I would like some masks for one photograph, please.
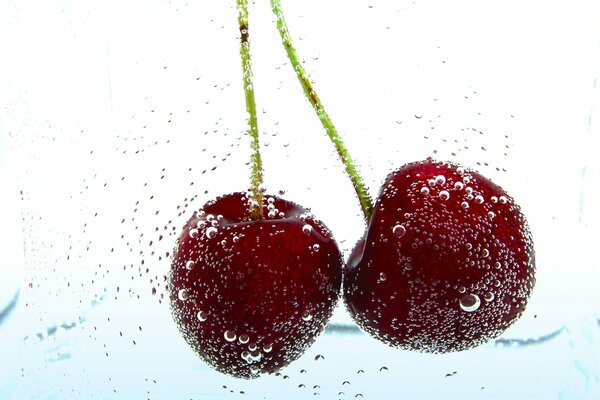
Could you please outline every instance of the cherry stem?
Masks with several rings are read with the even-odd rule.
[[[293,46],[291,36],[287,27],[282,9],[280,0],[271,0],[271,8],[277,19],[277,28],[280,34],[284,48],[291,63],[296,73],[305,95],[313,107],[326,132],[333,144],[339,156],[352,183],[359,200],[365,219],[368,222],[371,216],[373,208],[373,202],[363,181],[343,141],[325,109],[298,57],[295,47]]]
[[[251,190],[253,197],[253,201],[250,206],[250,217],[255,220],[263,218],[263,198],[261,188],[263,181],[263,172],[262,161],[260,153],[259,136],[253,78],[252,65],[250,51],[248,13],[248,7],[247,0],[237,0],[238,22],[240,34],[240,51],[241,63],[243,74],[243,83],[245,95],[246,109],[248,116],[248,134],[251,138]]]

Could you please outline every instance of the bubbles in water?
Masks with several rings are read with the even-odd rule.
[[[479,195],[478,195],[476,196],[475,197],[475,201],[477,204],[481,204],[485,201],[484,200],[483,196]]]
[[[481,305],[481,301],[478,295],[474,294],[470,293],[472,294],[467,294],[461,297],[461,298],[459,302],[461,309],[467,312],[473,312],[477,310],[480,306]]]
[[[491,292],[487,292],[484,296],[484,298],[486,302],[490,302],[494,300],[495,297],[493,293]]]
[[[198,237],[198,229],[192,229],[189,231],[189,235],[191,238],[195,238]]]
[[[446,179],[445,176],[441,175],[437,175],[435,179],[436,184],[440,185],[444,185],[446,183]]]
[[[464,200],[461,204],[461,207],[464,209],[468,209],[469,207],[469,203],[465,201]]]
[[[206,321],[208,316],[207,313],[203,312],[204,311],[200,311],[197,313],[197,317],[200,322],[202,322]]]
[[[312,226],[308,224],[306,224],[302,227],[302,231],[305,235],[309,236],[312,232]]]
[[[500,196],[499,198],[499,202],[502,204],[506,204],[508,201],[508,199],[504,196]]]
[[[244,334],[243,334],[239,336],[239,341],[241,344],[245,344],[249,342],[249,338],[248,335]]]
[[[457,182],[454,184],[454,188],[457,190],[462,190],[464,188],[464,184],[461,182]]]
[[[308,311],[305,311],[302,315],[302,320],[306,322],[311,321],[313,317],[312,316]]]
[[[215,237],[217,233],[217,228],[213,227],[209,227],[206,231],[206,237],[210,239],[211,239]]]
[[[186,263],[186,269],[189,270],[193,269],[194,265],[195,265],[195,261],[191,260],[188,260]]]
[[[226,330],[224,333],[224,337],[228,342],[232,342],[236,340],[237,336],[234,331]]]
[[[443,190],[439,192],[439,197],[440,199],[445,201],[449,199],[450,195],[449,191]]]
[[[178,292],[178,296],[179,300],[184,301],[188,298],[188,295],[186,289],[180,289]]]
[[[430,193],[430,189],[429,188],[424,186],[424,187],[421,188],[420,193],[424,195],[428,195]]]
[[[385,273],[383,272],[381,272],[379,276],[379,280],[382,282],[385,282],[387,279],[387,277]]]
[[[266,353],[268,353],[272,351],[272,344],[269,343],[269,344],[264,345],[263,347],[263,351]]]
[[[488,249],[483,249],[481,254],[483,258],[487,258],[489,255],[490,254]]]
[[[402,225],[398,225],[394,226],[392,231],[394,236],[398,238],[399,238],[403,237],[406,233],[406,228]]]
[[[320,246],[319,244],[315,244],[312,246],[312,250],[315,252],[318,252],[320,250]]]

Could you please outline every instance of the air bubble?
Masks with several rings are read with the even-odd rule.
[[[306,322],[311,321],[313,317],[312,316],[308,311],[305,311],[302,315],[302,320]]]
[[[446,179],[445,176],[441,175],[437,175],[435,179],[436,184],[440,185],[444,185],[446,183]]]
[[[387,277],[385,273],[383,272],[381,272],[379,276],[379,280],[382,282],[385,282],[387,279]]]
[[[306,224],[302,227],[302,231],[305,235],[309,236],[312,232],[312,226],[307,224]]]
[[[480,306],[481,305],[481,301],[479,297],[475,294],[467,294],[463,296],[462,296],[459,302],[461,309],[467,312],[473,312],[477,310]]]
[[[402,225],[397,225],[393,227],[392,231],[394,236],[398,238],[399,238],[403,237],[406,233],[406,228]]]
[[[234,331],[226,330],[224,333],[224,337],[226,341],[231,342],[235,341],[237,337],[237,336]]]
[[[493,293],[491,292],[487,292],[484,296],[484,298],[486,302],[490,302],[494,300],[495,297]]]
[[[258,347],[257,346],[255,343],[252,343],[248,345],[248,350],[252,352],[256,351]]]
[[[200,322],[202,322],[206,321],[208,316],[207,313],[203,312],[204,311],[200,311],[197,313],[197,317]]]
[[[499,202],[502,204],[506,204],[508,201],[508,199],[504,196],[500,196],[499,198]]]
[[[466,293],[466,288],[463,286],[462,286],[458,288],[459,293],[463,294]]]
[[[464,188],[464,184],[461,182],[457,182],[454,184],[454,188],[457,190],[462,190]]]
[[[481,255],[483,258],[487,258],[489,255],[490,254],[488,249],[483,249]]]
[[[191,260],[188,260],[185,265],[187,270],[189,270],[193,269],[194,265],[195,265],[195,261]]]
[[[184,301],[188,298],[188,294],[186,289],[180,289],[178,292],[178,296],[179,300]]]
[[[196,229],[191,229],[189,232],[189,236],[192,238],[194,238],[198,237],[198,230]]]
[[[312,246],[312,250],[315,252],[318,252],[320,250],[320,246],[319,244],[315,244]]]
[[[238,243],[239,241],[240,240],[238,236],[234,236],[232,239],[234,243]]]
[[[464,200],[461,204],[461,207],[464,209],[468,209],[469,207],[469,203],[465,201]]]
[[[206,237],[210,239],[214,238],[217,234],[217,228],[213,227],[209,227],[206,231]]]
[[[436,185],[436,181],[434,179],[430,179],[428,180],[428,184],[430,187],[434,187]]]
[[[475,201],[477,204],[481,204],[485,201],[484,200],[483,196],[479,195],[478,195],[476,196],[475,197]]]
[[[239,341],[241,344],[245,344],[249,342],[249,338],[248,335],[244,334],[243,334],[239,336]]]
[[[421,188],[420,193],[424,195],[429,195],[430,191],[431,190],[427,187],[425,186]]]
[[[439,192],[439,197],[440,199],[445,201],[449,199],[450,197],[450,193],[448,191],[444,190],[443,190]]]
[[[263,346],[263,351],[266,353],[270,353],[272,350],[272,344],[267,344]]]
[[[196,228],[202,229],[206,227],[206,222],[203,220],[199,220],[201,221],[198,221],[196,225],[198,227]]]

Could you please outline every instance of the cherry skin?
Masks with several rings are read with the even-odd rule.
[[[264,373],[273,373],[300,357],[324,328],[337,302],[341,285],[342,257],[337,245],[327,227],[298,205],[274,196],[265,196],[264,219],[251,220],[249,210],[249,197],[242,193],[233,193],[209,202],[189,220],[177,242],[169,280],[169,291],[172,313],[185,340],[204,361],[219,371],[239,378],[254,378]]]
[[[478,173],[455,164],[427,160],[406,165],[389,174],[382,187],[364,237],[355,247],[349,259],[344,276],[344,299],[349,312],[360,327],[376,338],[393,347],[432,353],[442,353],[470,349],[498,336],[523,313],[535,281],[534,249],[528,225],[519,207],[504,190]]]

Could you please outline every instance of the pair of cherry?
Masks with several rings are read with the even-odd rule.
[[[337,149],[356,190],[367,221],[366,231],[345,263],[331,231],[303,207],[275,196],[266,195],[258,189],[262,177],[249,51],[246,0],[238,0],[241,47],[250,135],[253,139],[252,191],[229,194],[207,203],[187,222],[177,242],[169,278],[170,300],[174,318],[187,342],[203,360],[218,370],[236,377],[251,378],[278,370],[300,357],[323,330],[342,294],[348,310],[358,325],[369,334],[393,347],[435,353],[467,350],[498,336],[522,314],[534,284],[534,250],[528,225],[518,206],[504,190],[478,173],[453,164],[429,159],[405,165],[388,175],[373,206],[342,143],[303,70],[291,42],[278,0],[271,0],[285,48],[308,98]]]
[[[324,224],[300,206],[275,196],[263,196],[263,219],[252,219],[249,210],[253,200],[251,193],[233,193],[209,202],[188,221],[177,243],[171,276],[171,299],[175,318],[186,340],[203,359],[219,371],[238,377],[248,378],[276,371],[299,357],[324,328],[337,302],[343,280],[343,296],[348,310],[360,327],[373,336],[394,347],[436,353],[469,349],[496,337],[521,315],[534,283],[534,256],[531,238],[525,219],[512,199],[499,187],[476,172],[465,170],[453,164],[427,160],[406,165],[391,173],[384,182],[365,233],[352,252],[345,267],[333,235]]]

